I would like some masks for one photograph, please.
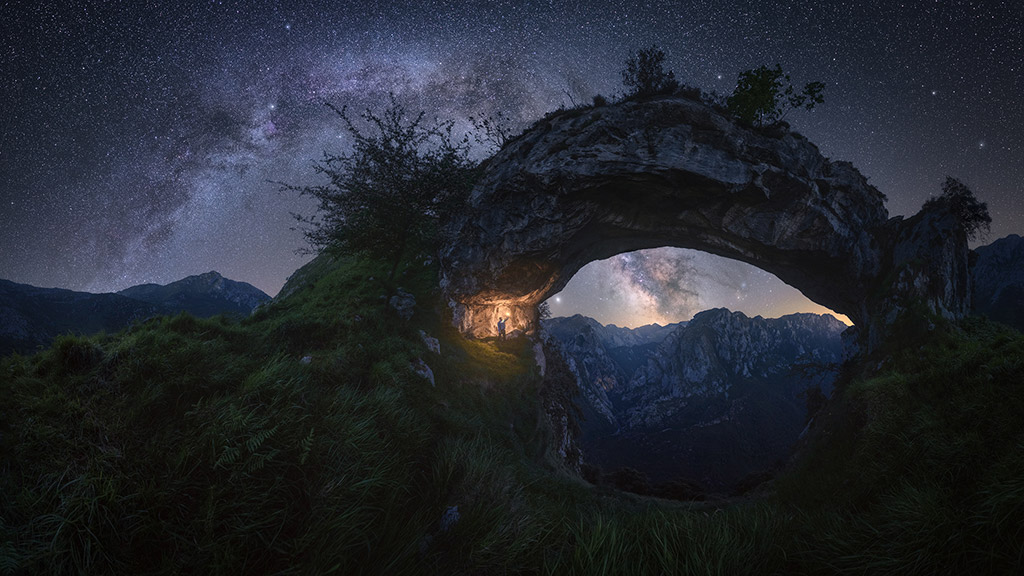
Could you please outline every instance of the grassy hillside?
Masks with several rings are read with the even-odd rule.
[[[976,321],[929,331],[911,321],[901,328],[901,345],[871,361],[872,372],[852,369],[800,461],[761,498],[719,503],[689,504],[647,499],[589,486],[561,467],[541,401],[543,386],[528,341],[465,341],[443,323],[432,268],[414,264],[398,283],[417,296],[416,314],[406,323],[385,307],[384,269],[369,261],[343,260],[329,265],[319,262],[295,278],[287,297],[242,322],[181,316],[154,320],[117,335],[59,339],[50,350],[34,356],[5,358],[0,368],[0,574],[88,573],[585,574],[945,573],[1013,571],[1024,559],[1024,336]],[[410,363],[421,358],[433,369],[436,387],[414,373]],[[418,334],[421,329],[441,340],[441,355],[429,352]]]

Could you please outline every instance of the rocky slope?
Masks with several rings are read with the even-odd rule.
[[[591,430],[600,427],[614,431],[619,427],[617,414],[622,411],[622,393],[633,372],[666,336],[684,323],[661,326],[656,324],[633,329],[601,324],[594,319],[580,315],[565,318],[554,318],[544,321],[544,328],[561,346],[563,354],[576,377],[584,401],[582,408]]]
[[[847,327],[830,315],[796,314],[776,319],[753,318],[719,308],[699,313],[690,323],[622,332],[621,328],[604,326],[583,316],[546,320],[545,331],[560,343],[576,375],[584,417],[581,443],[589,461],[607,471],[628,467],[639,470],[657,482],[684,480],[712,490],[731,490],[746,477],[770,468],[785,457],[806,423],[806,389],[818,387],[828,395],[842,351],[840,333]]]
[[[224,314],[248,316],[258,304],[271,300],[269,296],[249,284],[230,280],[215,272],[189,277],[167,285],[146,284],[129,288],[118,293],[97,294],[60,289],[43,288],[0,280],[0,356],[15,352],[26,354],[48,345],[60,333],[90,334],[102,331],[115,332],[135,322],[155,315],[174,314],[183,311],[202,317]]]
[[[972,287],[972,311],[1024,331],[1024,237],[1014,234],[995,241],[989,245],[980,247],[974,250],[976,255],[971,269]]]

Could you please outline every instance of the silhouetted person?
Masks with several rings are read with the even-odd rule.
[[[497,325],[498,331],[498,337],[503,340],[506,336],[506,318],[500,318]]]

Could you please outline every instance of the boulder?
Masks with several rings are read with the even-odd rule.
[[[408,321],[413,315],[416,301],[414,296],[400,288],[398,288],[395,295],[390,298],[389,304],[396,312],[401,319]]]
[[[411,367],[417,375],[427,380],[433,386],[435,386],[435,380],[434,375],[430,367],[421,359],[417,359],[411,362]]]
[[[425,331],[421,330],[419,332],[422,341],[429,351],[435,354],[440,354],[440,344],[437,338],[432,337],[428,335]]]

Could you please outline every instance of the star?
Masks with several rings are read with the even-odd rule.
[[[975,2],[955,22],[962,36],[986,39],[951,52],[935,41],[945,24],[924,13],[850,12],[840,0],[817,3],[850,17],[822,20],[814,30],[782,11],[767,11],[738,28],[726,1],[691,2],[684,21],[676,4],[596,0],[584,11],[553,2],[484,3],[450,0],[442,11],[417,2],[381,3],[355,0],[339,11],[323,0],[294,3],[268,17],[269,2],[234,3],[182,0],[172,22],[143,3],[115,3],[101,11],[42,9],[30,3],[7,3],[0,46],[5,62],[0,98],[10,112],[0,123],[0,227],[0,277],[30,284],[110,292],[143,282],[169,282],[210,269],[276,294],[286,278],[309,258],[294,253],[305,244],[287,214],[312,212],[308,199],[276,193],[269,181],[317,184],[309,162],[324,152],[343,153],[350,140],[323,102],[378,110],[391,91],[412,111],[464,123],[467,116],[505,114],[519,131],[565,103],[566,90],[580,103],[602,94],[612,103],[623,90],[620,72],[630,52],[648,44],[663,47],[679,82],[726,97],[740,71],[779,62],[797,86],[820,80],[826,84],[825,99],[811,115],[794,111],[785,120],[832,158],[853,163],[888,197],[889,215],[912,215],[945,175],[963,178],[988,205],[1013,205],[1024,172],[1008,151],[1024,149],[1024,108],[1019,106],[1017,85],[1024,48],[1017,3]],[[698,298],[682,293],[690,285],[664,271],[679,260],[667,252],[620,266],[617,276],[633,292],[615,295],[608,307],[647,306],[638,316],[669,318],[667,311],[730,300],[738,281],[707,282]],[[992,237],[1024,231],[1024,214],[1006,211],[994,217]],[[748,273],[745,304],[758,299],[775,280]],[[950,125],[984,127],[986,138],[938,138]],[[561,306],[594,304],[602,293],[593,291],[561,297]],[[732,265],[716,261],[706,275],[720,277]]]

